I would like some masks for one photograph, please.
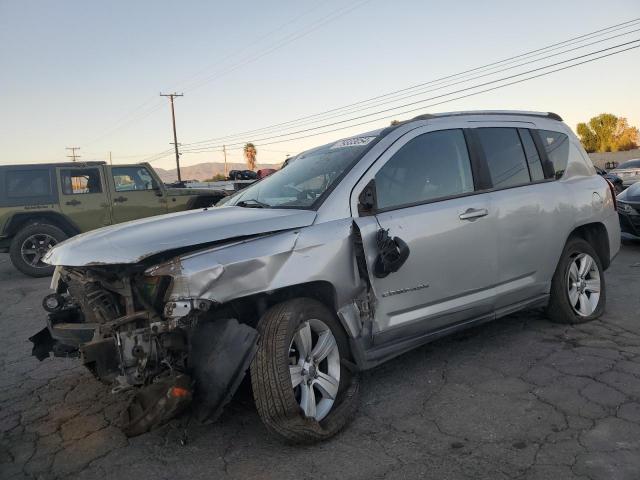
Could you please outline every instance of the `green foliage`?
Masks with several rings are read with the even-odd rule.
[[[246,143],[243,148],[243,151],[246,163],[249,170],[255,170],[256,166],[257,149],[253,143]]]
[[[604,113],[590,119],[588,123],[579,123],[576,129],[583,146],[587,152],[597,152],[622,151],[637,148],[640,137],[638,128],[629,126],[626,118],[620,117],[608,113]]]

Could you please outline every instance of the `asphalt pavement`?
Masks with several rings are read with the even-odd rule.
[[[528,310],[424,346],[364,374],[361,407],[350,425],[335,438],[315,446],[298,447],[284,445],[267,433],[255,411],[247,385],[242,387],[217,424],[202,426],[182,417],[154,432],[127,440],[118,427],[127,395],[114,395],[72,359],[51,358],[41,362],[32,357],[28,337],[43,327],[42,297],[48,292],[49,279],[31,279],[12,269],[7,254],[0,257],[0,479],[28,478],[189,479],[380,479],[384,478],[483,479],[640,479],[640,244],[625,245],[606,274],[608,303],[603,319],[576,327],[555,325],[546,320],[542,311]]]

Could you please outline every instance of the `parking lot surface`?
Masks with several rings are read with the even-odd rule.
[[[607,310],[600,321],[574,327],[549,323],[541,311],[522,312],[423,347],[364,374],[362,404],[352,423],[338,437],[317,446],[298,447],[284,445],[267,434],[252,404],[248,388],[242,387],[217,424],[202,426],[179,419],[152,433],[127,440],[117,426],[126,404],[126,395],[114,395],[72,359],[48,359],[40,363],[30,355],[31,345],[26,339],[43,327],[44,314],[40,305],[50,279],[31,279],[13,270],[6,255],[0,255],[0,432],[0,478],[75,478],[144,479],[209,478],[313,479],[317,478],[556,479],[640,479],[640,245],[626,245],[607,273]]]

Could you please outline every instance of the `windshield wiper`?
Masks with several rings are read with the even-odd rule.
[[[235,205],[237,206],[249,208],[268,208],[272,207],[268,204],[259,201],[255,199],[246,199],[248,200],[243,200],[236,203]]]

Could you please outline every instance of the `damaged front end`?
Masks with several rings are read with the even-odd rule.
[[[200,420],[214,420],[240,383],[255,353],[258,335],[256,330],[231,318],[221,318],[213,313],[214,302],[207,300],[166,301],[175,278],[157,273],[149,274],[141,264],[128,266],[121,265],[76,267],[57,267],[51,284],[55,292],[45,298],[42,305],[48,312],[47,327],[30,338],[33,343],[33,355],[42,360],[50,355],[65,357],[79,357],[85,366],[101,381],[113,385],[113,393],[137,387],[137,392],[128,409],[128,423],[123,430],[129,435],[137,435],[164,423],[188,407],[195,396],[198,401],[197,416]]]

